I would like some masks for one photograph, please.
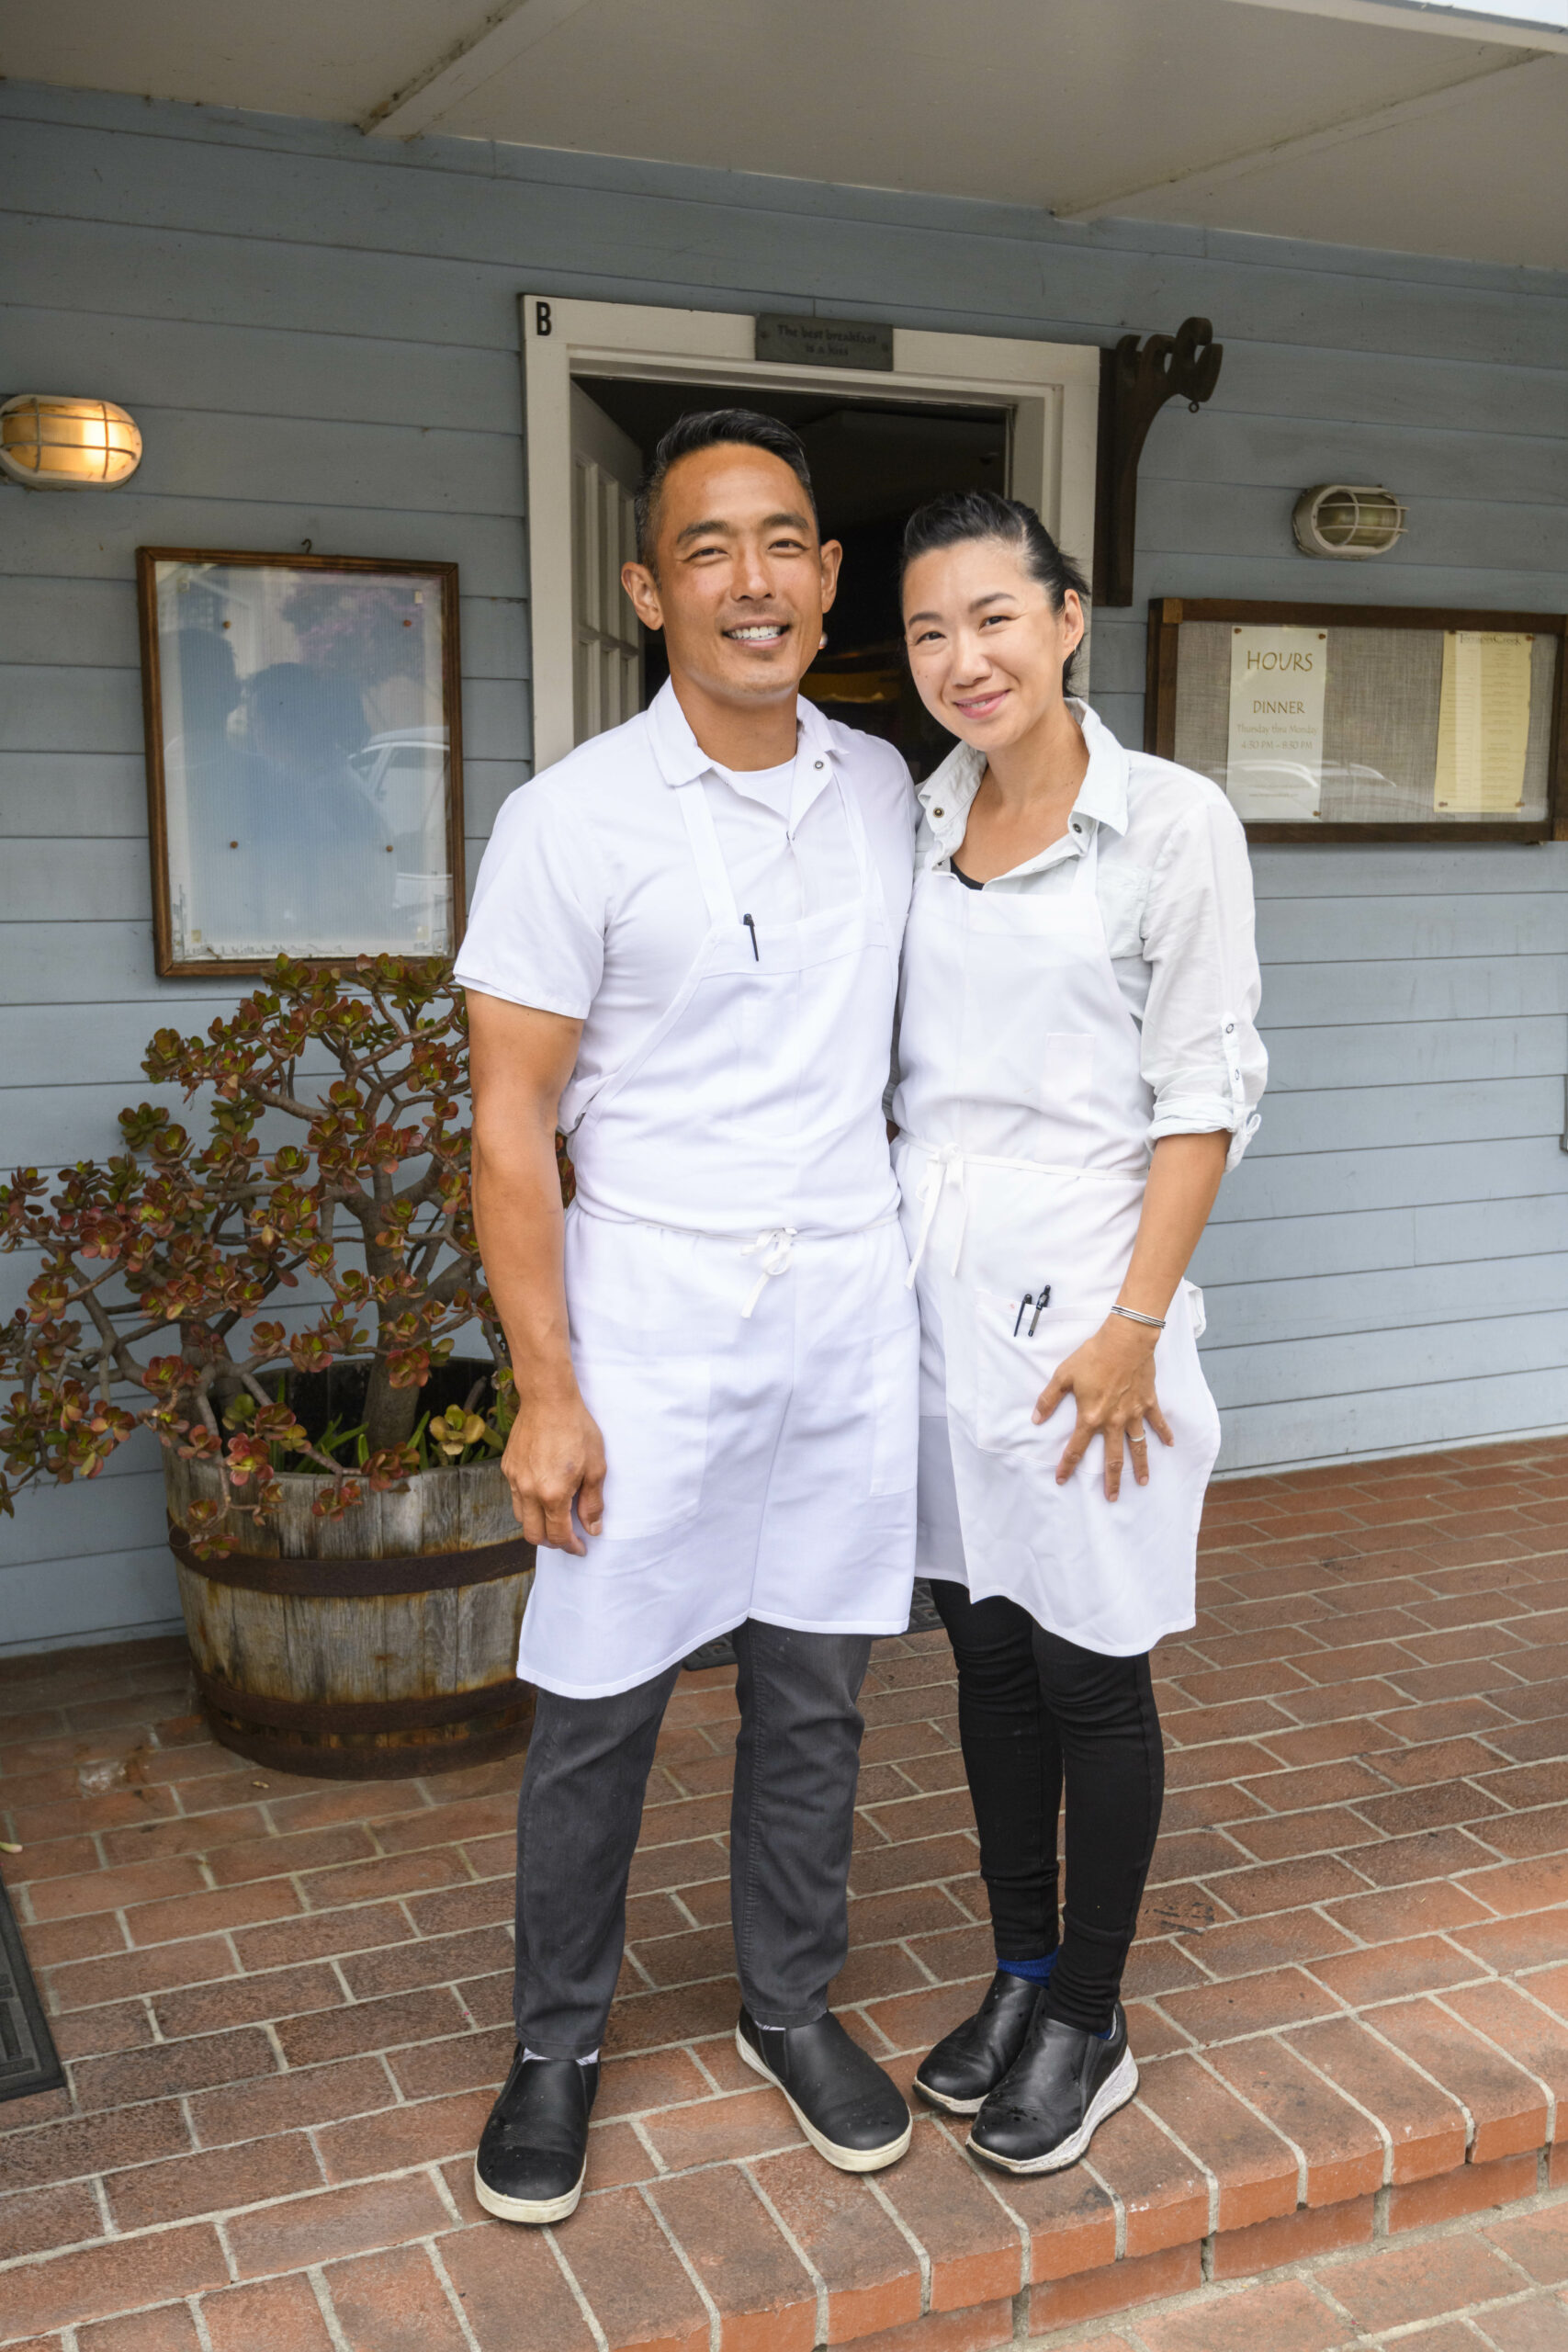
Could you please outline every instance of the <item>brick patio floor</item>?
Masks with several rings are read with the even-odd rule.
[[[507,2061],[513,1764],[420,1782],[345,1785],[287,1779],[213,1746],[191,1706],[179,1643],[81,1651],[0,1666],[5,1872],[70,2073],[71,2089],[0,2108],[0,2342],[51,2352],[781,2352],[882,2336],[890,2352],[976,2352],[1018,2335],[1142,2352],[1321,2352],[1347,2343],[1558,2352],[1568,2346],[1568,2150],[1555,2144],[1568,2057],[1568,1441],[1226,1484],[1210,1498],[1198,1629],[1158,1655],[1171,1792],[1128,1991],[1144,2090],[1055,2182],[1001,2181],[969,2163],[958,2132],[922,2116],[909,2156],[872,2182],[830,2174],[801,2143],[784,2103],[737,2062],[725,1875],[733,1673],[686,1677],[670,1709],[635,1871],[631,1941],[592,2143],[591,2195],[559,2233],[525,2233],[483,2220],[468,2186],[472,2143]],[[879,1644],[869,1680],[850,1961],[834,1995],[849,2023],[906,2084],[929,2041],[971,2006],[990,1962],[942,1635]]]

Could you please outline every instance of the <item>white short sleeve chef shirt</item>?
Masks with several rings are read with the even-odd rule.
[[[668,684],[647,712],[593,739],[506,799],[484,854],[455,976],[464,987],[585,1023],[577,1065],[560,1108],[568,1132],[604,1077],[621,1064],[675,996],[708,930],[708,915],[673,787],[700,778],[739,907],[759,921],[788,921],[854,899],[859,889],[854,854],[837,782],[856,799],[896,940],[901,936],[910,895],[917,810],[907,766],[890,743],[830,721],[806,698],[799,700],[793,788],[784,795],[777,771],[759,772],[753,792],[744,772],[718,770],[698,745]]]
[[[1090,756],[1065,839],[985,888],[1044,894],[1068,888],[1077,858],[1098,832],[1097,898],[1117,983],[1141,1034],[1141,1070],[1155,1098],[1149,1141],[1172,1134],[1227,1130],[1232,1137],[1226,1166],[1235,1166],[1257,1127],[1269,1060],[1256,1024],[1261,992],[1254,937],[1254,902],[1245,831],[1225,795],[1211,780],[1166,761],[1125,750],[1085,703],[1070,701]],[[981,754],[961,743],[918,791],[922,812],[917,855],[922,866],[963,861],[962,843],[984,763]]]

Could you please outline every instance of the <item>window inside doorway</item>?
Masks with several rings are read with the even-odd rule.
[[[905,519],[918,506],[943,491],[1008,487],[1009,413],[1005,409],[844,398],[840,391],[815,393],[622,378],[581,377],[573,385],[574,441],[592,434],[587,401],[610,423],[594,462],[601,475],[618,447],[625,461],[646,458],[664,431],[688,410],[727,405],[750,406],[781,419],[802,437],[812,475],[824,536],[842,541],[844,559],[838,598],[827,620],[828,645],[806,677],[802,689],[833,718],[893,741],[919,781],[942,759],[953,740],[931,720],[916,695],[904,657],[897,596],[897,554]],[[639,699],[645,706],[668,674],[660,638],[639,630]],[[621,625],[632,627],[627,605]]]

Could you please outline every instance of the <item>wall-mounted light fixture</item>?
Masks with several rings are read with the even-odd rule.
[[[1394,495],[1380,486],[1326,484],[1303,491],[1295,504],[1292,522],[1296,544],[1303,554],[1314,557],[1362,560],[1388,552],[1404,533],[1407,510]]]
[[[30,489],[73,489],[115,487],[129,479],[141,461],[142,436],[131,417],[117,404],[101,399],[20,393],[0,403],[0,472]]]

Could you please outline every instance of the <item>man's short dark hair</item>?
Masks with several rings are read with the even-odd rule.
[[[707,448],[730,443],[757,447],[781,459],[794,472],[801,485],[815,524],[817,509],[805,448],[797,435],[778,419],[740,407],[682,413],[660,438],[637,486],[635,507],[637,560],[651,570],[660,498],[667,474],[676,460]]]

